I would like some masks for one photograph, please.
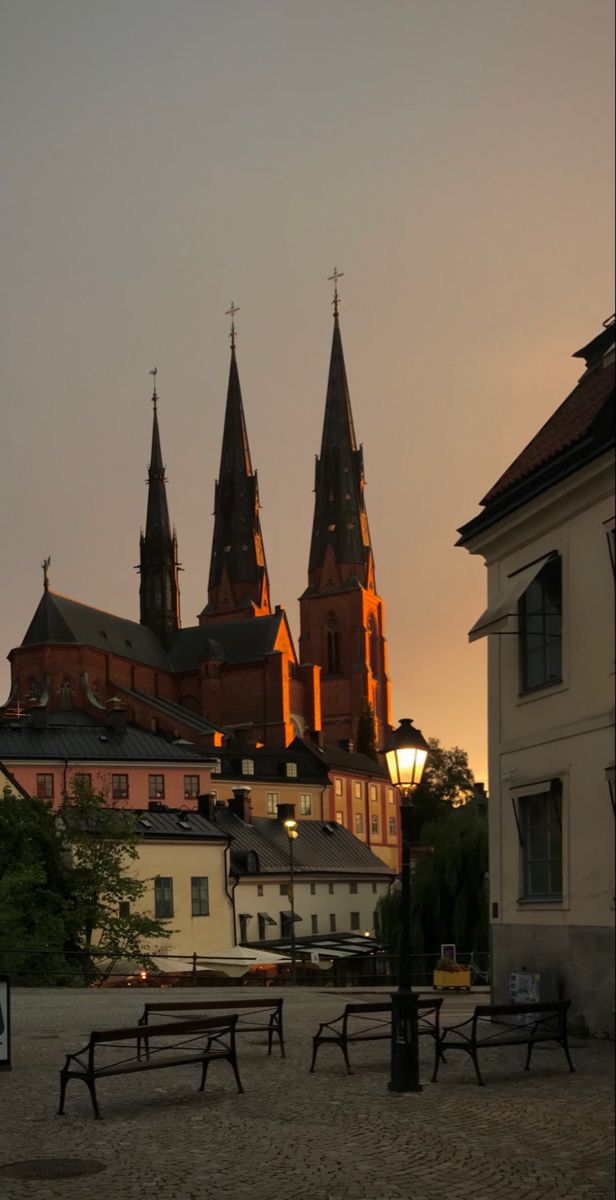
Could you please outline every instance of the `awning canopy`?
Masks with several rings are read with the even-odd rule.
[[[276,925],[276,921],[266,912],[260,912],[257,916],[264,921],[266,925]]]
[[[360,934],[341,934],[339,935],[312,935],[304,938],[298,937],[295,944],[296,953],[309,957],[317,954],[323,958],[346,958],[369,954],[382,949],[381,945],[373,937]],[[278,939],[276,943],[276,949],[283,952],[291,950],[290,942],[286,939]]]
[[[508,623],[511,618],[517,616],[519,600],[549,559],[553,557],[552,551],[508,576],[507,583],[501,594],[482,614],[470,630],[468,636],[470,643],[489,634],[501,632]]]

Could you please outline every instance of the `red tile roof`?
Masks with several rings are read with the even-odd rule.
[[[582,439],[590,430],[593,423],[604,406],[613,399],[615,386],[614,365],[604,367],[598,367],[586,373],[575,388],[488,492],[480,503],[485,506],[500,498],[506,491]]]

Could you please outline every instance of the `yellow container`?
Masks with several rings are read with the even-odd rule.
[[[471,984],[470,969],[466,970],[452,971],[435,970],[433,973],[433,987],[439,989],[470,989]]]

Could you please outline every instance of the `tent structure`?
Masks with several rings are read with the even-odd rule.
[[[219,971],[232,977],[241,977],[254,967],[275,966],[290,963],[291,959],[287,956],[279,953],[241,946],[236,946],[205,956],[199,956],[197,960],[197,970],[208,970]]]

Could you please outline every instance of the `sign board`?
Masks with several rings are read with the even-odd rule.
[[[456,963],[456,944],[441,944],[441,957],[449,960]]]
[[[0,975],[0,1070],[6,1069],[10,1069],[11,1065],[10,1058],[10,987],[8,977],[4,975]]]

